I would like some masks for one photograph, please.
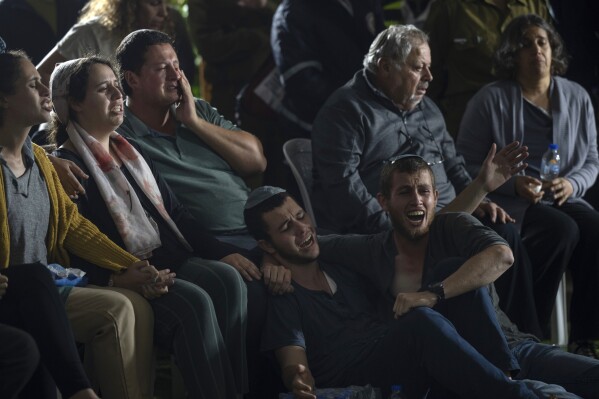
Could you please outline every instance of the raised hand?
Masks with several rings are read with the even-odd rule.
[[[182,69],[180,72],[180,79],[178,80],[179,88],[181,94],[180,99],[175,105],[175,118],[186,125],[190,125],[198,118],[196,112],[195,99],[192,92],[191,86]]]
[[[519,142],[515,141],[502,148],[499,152],[496,152],[496,144],[492,145],[484,161],[476,179],[480,179],[483,187],[487,192],[491,192],[501,186],[513,176],[526,168],[528,164],[523,162],[529,155],[527,146],[519,146]]]

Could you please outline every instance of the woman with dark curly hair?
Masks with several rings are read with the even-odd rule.
[[[571,318],[570,351],[598,358],[593,341],[599,338],[599,213],[581,198],[594,183],[599,171],[596,127],[593,108],[588,94],[580,85],[558,76],[566,72],[567,58],[562,41],[552,26],[538,16],[530,14],[514,19],[505,30],[494,59],[496,75],[503,79],[481,89],[469,103],[461,124],[457,145],[473,173],[480,168],[484,151],[492,142],[501,146],[516,140],[529,148],[528,168],[523,174],[515,176],[494,195],[493,199],[521,223],[523,241],[531,256],[543,269],[534,270],[536,303],[540,321],[548,323],[559,281],[567,267],[571,271],[574,289],[571,305]],[[560,176],[550,181],[542,181],[540,170],[542,156],[552,142],[558,145],[561,158]],[[545,194],[551,194],[551,202],[541,201]],[[558,248],[562,248],[561,256],[554,256]]]
[[[175,8],[169,5],[167,0],[90,0],[83,10],[79,20],[44,58],[37,67],[44,83],[48,83],[50,75],[57,63],[89,55],[98,55],[108,59],[113,56],[118,45],[127,34],[138,29],[150,29],[161,30],[175,38],[175,43],[183,70],[191,77],[196,76],[193,51],[185,20]]]

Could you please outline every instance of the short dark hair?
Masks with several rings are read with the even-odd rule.
[[[255,206],[244,210],[244,215],[245,223],[250,234],[252,236],[257,240],[268,240],[270,237],[267,232],[267,226],[263,219],[264,214],[282,205],[290,195],[286,192],[282,192],[272,196]]]
[[[493,57],[493,69],[496,76],[502,79],[514,79],[517,67],[516,62],[517,53],[522,47],[522,41],[525,31],[532,26],[538,27],[546,31],[552,51],[551,70],[551,75],[564,75],[568,66],[568,56],[564,46],[563,41],[558,33],[549,23],[539,16],[534,14],[527,14],[515,18],[510,22],[501,36],[500,43]]]
[[[21,75],[21,71],[20,62],[23,60],[30,60],[25,52],[19,50],[17,51],[8,51],[0,53],[0,96],[15,94],[16,86],[15,84]],[[0,106],[0,127],[4,122],[4,111]]]
[[[415,155],[412,156],[406,156],[387,162],[381,171],[380,180],[380,189],[382,194],[385,198],[389,198],[391,194],[392,184],[392,179],[395,172],[414,174],[425,169],[430,174],[432,182],[433,188],[435,188],[435,179],[433,171],[426,161],[422,157]]]
[[[162,44],[169,44],[174,47],[174,41],[170,36],[160,31],[148,29],[141,29],[128,34],[120,43],[116,50],[116,58],[121,71],[121,84],[126,95],[132,95],[132,90],[124,78],[124,71],[131,71],[138,74],[145,62],[145,56],[147,51],[150,46]]]
[[[96,64],[100,64],[108,66],[118,78],[119,74],[118,69],[113,62],[104,58],[97,56],[88,56],[90,57],[81,58],[75,62],[74,70],[69,79],[68,86],[68,99],[72,100],[79,103],[84,101],[87,93],[87,87],[89,79],[91,67]],[[55,114],[50,126],[48,134],[48,142],[57,146],[61,145],[68,139],[68,135],[66,131],[66,124],[62,123]],[[75,120],[73,116],[69,107],[69,120]]]

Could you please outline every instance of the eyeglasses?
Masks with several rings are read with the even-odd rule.
[[[395,156],[383,161],[383,164],[388,165],[392,165],[401,160],[411,158],[417,159],[425,163],[429,166],[433,166],[436,165],[441,164],[445,161],[441,154],[441,159],[431,162],[426,161],[424,158],[418,155],[412,154],[403,154],[401,155]]]
[[[428,133],[429,138],[434,144],[439,155],[437,159],[430,161],[425,160],[422,156],[416,154],[420,153],[424,153],[424,144],[420,141],[413,138],[408,131],[405,119],[402,116],[403,126],[404,127],[399,129],[399,134],[406,136],[407,147],[404,151],[400,150],[403,154],[395,156],[383,162],[386,164],[392,164],[399,160],[412,157],[414,158],[418,158],[427,163],[427,165],[432,166],[438,165],[444,163],[445,159],[444,158],[443,152],[435,139],[433,134],[429,127],[427,120],[423,113],[424,119],[424,126],[421,127]],[[421,104],[417,104],[421,111]]]
[[[417,159],[428,164],[428,161],[427,163],[425,159],[420,156],[415,154],[403,154],[396,156],[392,157],[387,160],[383,161],[384,164],[388,164],[392,165],[400,160],[412,158]]]

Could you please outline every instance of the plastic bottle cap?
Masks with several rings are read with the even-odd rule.
[[[549,149],[554,150],[558,150],[559,147],[558,144],[553,143],[549,145]]]

